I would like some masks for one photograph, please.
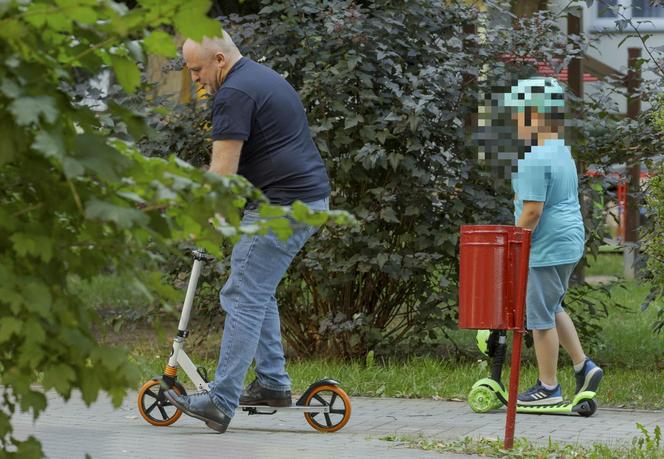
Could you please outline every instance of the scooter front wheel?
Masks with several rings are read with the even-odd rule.
[[[589,417],[593,415],[597,410],[597,402],[593,399],[589,399],[581,402],[575,409],[578,414],[583,417]]]
[[[164,390],[161,385],[161,378],[153,378],[145,383],[138,392],[138,408],[141,415],[149,424],[156,426],[169,426],[178,420],[182,414],[182,411],[171,404],[164,394]],[[186,391],[180,383],[176,382],[173,388],[178,394],[186,395]]]
[[[333,385],[322,385],[314,389],[307,397],[304,402],[304,406],[317,407],[328,407],[329,412],[314,413],[310,412],[304,413],[305,418],[308,424],[316,430],[323,432],[336,432],[345,426],[349,421],[351,414],[351,405],[349,397],[340,387]]]
[[[502,405],[498,399],[494,391],[490,388],[486,386],[478,386],[471,390],[468,396],[468,403],[473,411],[479,413],[486,413]]]

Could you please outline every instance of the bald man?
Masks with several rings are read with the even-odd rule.
[[[330,191],[329,181],[324,164],[311,136],[304,108],[297,94],[287,81],[274,71],[241,55],[229,35],[224,32],[221,38],[205,39],[200,43],[189,40],[183,45],[183,55],[194,82],[201,84],[214,98],[212,113],[212,155],[210,171],[221,175],[240,174],[261,190],[272,204],[288,205],[299,199],[315,210],[327,210]],[[285,369],[285,360],[281,340],[279,315],[275,294],[278,285],[294,257],[317,229],[298,223],[287,241],[280,240],[274,234],[245,236],[234,246],[231,257],[231,273],[220,294],[221,306],[226,315],[218,367],[209,391],[184,397],[171,390],[165,394],[173,404],[188,414],[203,421],[211,428],[224,433],[238,405],[264,405],[282,407],[291,405],[291,381]],[[255,206],[251,204],[244,211],[243,224],[250,225],[259,219]],[[242,386],[249,366],[255,358],[256,379],[243,391]]]

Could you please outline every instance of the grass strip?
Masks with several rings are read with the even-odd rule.
[[[631,459],[664,459],[664,451],[661,439],[662,435],[661,429],[658,425],[653,432],[648,432],[642,425],[636,424],[642,433],[639,437],[633,439],[631,444],[621,445],[614,445],[599,443],[588,446],[576,444],[562,444],[549,440],[548,444],[544,445],[535,444],[524,438],[516,438],[512,450],[504,450],[502,440],[496,439],[476,439],[469,437],[455,441],[442,441],[420,437],[390,435],[381,438],[381,440],[397,443],[401,446],[443,453],[474,454],[486,457],[509,458],[559,459],[614,459],[618,458]]]
[[[314,381],[328,377],[338,380],[349,395],[359,396],[410,398],[428,398],[448,400],[465,400],[474,382],[489,375],[485,362],[459,363],[427,357],[423,358],[413,358],[400,362],[385,361],[368,365],[360,361],[342,362],[318,359],[288,362],[287,369],[292,380],[294,393],[301,393]],[[664,409],[664,399],[661,395],[661,383],[664,371],[621,368],[605,368],[606,374],[599,391],[597,401],[600,407],[638,408],[643,409]],[[132,355],[132,360],[137,363],[141,372],[141,383],[154,376],[161,374],[167,359],[167,353],[153,355]],[[558,372],[564,395],[570,398],[576,386],[572,368],[564,368]],[[533,365],[527,364],[521,369],[521,389],[531,386],[537,377],[537,371]],[[216,361],[200,361],[194,358],[194,362],[207,368],[210,376],[214,374]],[[253,379],[254,374],[251,370],[247,376],[247,383]],[[180,372],[179,377],[187,384],[184,373]],[[503,380],[508,380],[506,371]]]

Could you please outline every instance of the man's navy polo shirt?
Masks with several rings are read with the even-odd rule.
[[[287,205],[296,200],[310,202],[325,198],[330,195],[330,185],[324,164],[311,136],[304,108],[297,93],[287,81],[276,72],[243,56],[232,68],[215,96],[212,113],[212,140],[244,140],[237,174],[244,176],[256,187],[260,189],[273,204]]]

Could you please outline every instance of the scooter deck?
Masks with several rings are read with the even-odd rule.
[[[544,414],[568,414],[575,413],[573,409],[579,403],[573,403],[569,401],[564,401],[558,404],[546,405],[523,405],[517,404],[517,412],[521,413]]]
[[[330,413],[330,406],[313,406],[293,405],[285,407],[274,407],[266,405],[240,405],[237,409],[248,412],[251,414],[273,414],[279,411],[294,411],[304,413]]]
[[[591,415],[596,411],[597,406],[594,400],[596,393],[591,391],[583,391],[575,396],[573,400],[569,401],[565,401],[550,405],[523,405],[517,404],[516,409],[518,413],[539,414],[579,414],[583,416]],[[504,387],[499,383],[489,378],[485,378],[476,382],[473,386],[473,390],[477,387],[483,386],[493,391],[499,402],[506,406],[508,402],[508,396]]]

